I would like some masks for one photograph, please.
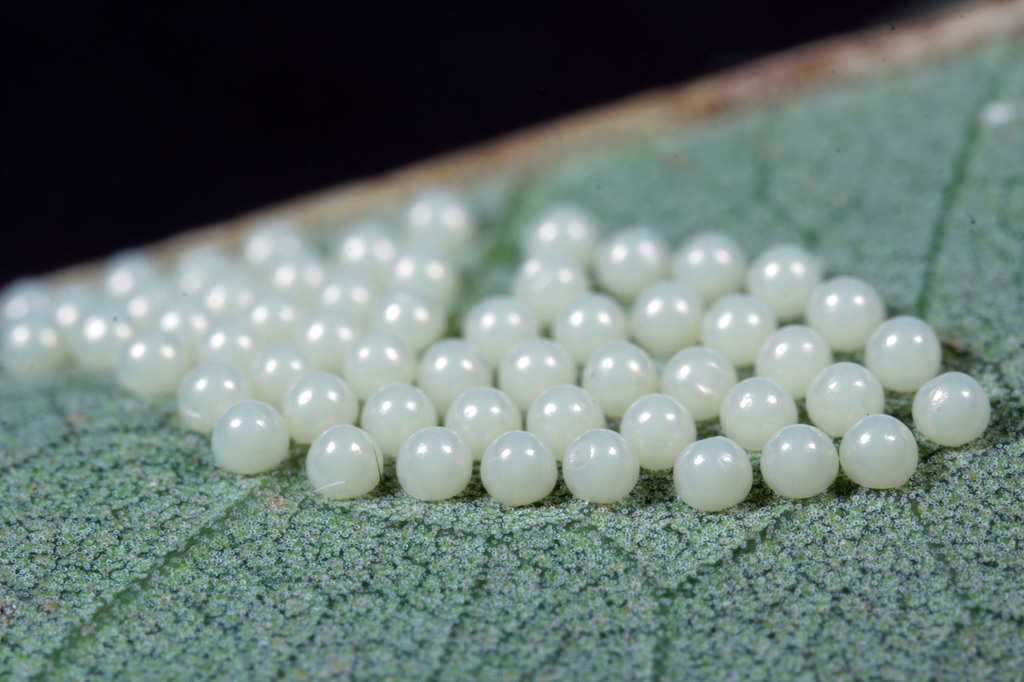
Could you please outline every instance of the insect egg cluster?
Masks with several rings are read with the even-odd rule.
[[[640,224],[602,234],[586,209],[568,204],[549,207],[521,230],[521,256],[506,292],[482,297],[457,316],[453,311],[469,298],[464,278],[478,240],[479,219],[465,199],[446,189],[431,189],[412,199],[399,225],[367,221],[343,228],[316,244],[287,219],[255,223],[237,254],[202,248],[185,253],[169,271],[140,251],[113,256],[96,284],[56,289],[44,280],[22,280],[3,291],[0,360],[9,375],[28,375],[73,364],[84,370],[113,372],[123,389],[142,397],[175,394],[183,427],[210,435],[214,463],[238,474],[257,474],[281,465],[292,443],[308,446],[306,473],[314,491],[334,499],[364,496],[379,484],[386,459],[395,459],[398,482],[408,495],[424,500],[446,500],[464,491],[478,462],[480,480],[490,496],[510,507],[535,503],[550,495],[560,474],[572,496],[594,503],[614,503],[630,494],[642,470],[672,471],[677,495],[695,509],[716,512],[744,501],[753,483],[751,452],[757,452],[764,483],[783,498],[809,498],[829,489],[841,469],[854,483],[871,488],[896,488],[908,482],[918,465],[918,440],[905,423],[885,413],[887,393],[914,393],[912,419],[919,436],[950,448],[980,437],[991,418],[988,397],[978,381],[960,372],[942,373],[939,337],[923,319],[904,315],[887,319],[884,301],[870,284],[852,275],[826,279],[820,259],[797,244],[776,245],[749,260],[744,246],[724,233],[693,234],[674,249],[658,230]],[[717,420],[719,435],[698,440],[698,424]],[[801,402],[811,424],[799,424]]]

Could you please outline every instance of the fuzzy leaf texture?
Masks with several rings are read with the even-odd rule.
[[[663,228],[674,243],[696,230],[720,229],[740,238],[751,253],[783,240],[803,243],[821,255],[830,274],[857,274],[877,286],[893,313],[922,315],[949,344],[943,366],[975,375],[992,397],[993,421],[983,438],[955,450],[922,441],[922,464],[908,485],[892,492],[861,489],[842,477],[825,495],[800,503],[774,497],[758,477],[747,501],[726,513],[697,513],[675,498],[670,474],[645,474],[628,500],[606,508],[573,500],[562,483],[541,505],[506,510],[485,495],[477,480],[454,502],[423,504],[400,493],[391,464],[386,481],[369,498],[337,503],[314,495],[303,474],[300,449],[282,471],[244,478],[214,468],[207,439],[181,429],[171,400],[147,402],[126,396],[109,377],[66,372],[29,381],[0,380],[0,678],[126,678],[131,677],[245,679],[399,678],[488,679],[750,678],[874,676],[893,679],[1018,678],[1024,668],[1024,424],[1024,278],[1024,43],[1004,39],[937,62],[621,144],[593,148],[529,174],[497,173],[466,187],[489,226],[464,300],[503,288],[515,259],[515,229],[551,201],[574,200],[593,210],[607,229],[639,221]],[[910,423],[909,398],[889,397],[888,410]]]

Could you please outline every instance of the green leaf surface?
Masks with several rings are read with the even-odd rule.
[[[842,479],[827,493],[804,503],[776,499],[758,479],[748,501],[727,513],[699,514],[677,501],[669,474],[646,474],[629,500],[605,508],[573,500],[561,483],[546,502],[526,509],[502,509],[475,483],[455,501],[427,505],[401,494],[391,469],[383,486],[367,499],[336,503],[314,495],[303,476],[300,450],[285,469],[261,477],[236,477],[213,467],[207,440],[180,428],[171,401],[148,403],[124,395],[109,377],[66,372],[27,382],[0,381],[0,677],[99,679],[134,677],[267,679],[335,677],[481,679],[526,678],[826,678],[834,677],[1019,679],[1024,666],[1024,352],[1024,43],[1000,42],[939,62],[706,123],[587,151],[530,174],[495,174],[466,189],[485,213],[490,228],[466,297],[497,290],[507,281],[517,226],[552,200],[575,200],[593,209],[608,229],[641,220],[661,228],[675,240],[698,229],[720,229],[739,237],[752,253],[779,240],[796,240],[820,252],[831,274],[856,273],[878,286],[893,313],[921,314],[950,345],[944,364],[977,376],[992,397],[994,421],[982,439],[956,450],[921,442],[923,463],[910,483],[898,491],[870,491]],[[890,397],[889,411],[909,421],[908,397]],[[992,116],[992,103],[1005,103],[1010,116]]]

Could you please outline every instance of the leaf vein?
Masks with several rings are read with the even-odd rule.
[[[938,214],[932,225],[931,236],[924,257],[925,266],[921,285],[916,302],[913,307],[918,316],[926,317],[934,288],[939,260],[941,256],[945,240],[951,228],[954,212],[966,183],[982,137],[982,109],[1003,87],[1008,69],[1001,68],[996,71],[1004,77],[993,76],[988,86],[971,109],[960,139],[961,143],[953,157],[949,179],[940,191],[940,204]],[[1000,68],[1005,65],[1004,60],[999,63]]]
[[[112,595],[101,605],[62,637],[60,642],[47,655],[47,666],[31,677],[33,681],[45,679],[62,665],[70,652],[87,645],[102,626],[108,622],[117,607],[132,600],[135,596],[142,592],[150,582],[176,559],[189,553],[199,542],[215,533],[219,525],[261,491],[267,488],[273,477],[258,479],[250,489],[238,498],[223,507],[207,522],[197,527],[194,532],[186,536],[183,543],[178,547],[170,550],[157,559],[148,572],[133,579]]]

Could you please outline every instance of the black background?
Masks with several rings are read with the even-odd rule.
[[[812,2],[775,1],[657,2],[615,0],[610,2],[443,2],[402,5],[344,2],[264,8],[227,4],[161,6],[148,3],[6,2],[0,10],[7,54],[0,78],[2,221],[5,245],[0,251],[0,282],[89,259],[352,178],[371,174],[588,106],[730,66],[779,49],[866,26],[884,24],[920,10],[922,4],[904,1]]]

